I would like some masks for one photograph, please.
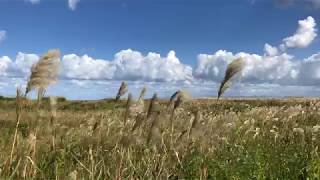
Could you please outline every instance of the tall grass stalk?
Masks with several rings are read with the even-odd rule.
[[[16,144],[17,138],[18,128],[20,123],[22,107],[21,98],[22,98],[21,89],[18,87],[16,91],[16,123],[14,136],[10,155],[9,164],[9,168],[10,168],[12,164],[14,151],[15,149],[15,145],[17,145],[19,144]]]

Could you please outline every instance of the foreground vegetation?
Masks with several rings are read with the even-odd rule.
[[[127,113],[125,101],[104,100],[98,101],[59,101],[44,99],[40,107],[36,102],[26,100],[22,98],[18,100],[13,99],[1,98],[0,103],[0,179],[18,179],[25,178],[48,179],[199,179],[320,179],[320,159],[319,155],[320,135],[320,116],[319,111],[320,105],[316,99],[251,99],[191,100],[183,103],[173,111],[169,110],[167,101],[158,101],[154,105],[159,106],[148,116],[150,100],[145,101],[144,111],[139,114]]]

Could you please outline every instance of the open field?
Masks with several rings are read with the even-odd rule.
[[[182,103],[174,112],[172,118],[167,109],[168,101],[160,100],[159,113],[152,114],[147,119],[145,114],[130,114],[125,120],[126,112],[126,101],[116,102],[112,100],[90,101],[59,101],[55,104],[51,104],[45,99],[40,107],[34,102],[21,103],[18,109],[15,99],[9,99],[1,98],[0,103],[0,174],[2,178],[18,179],[22,178],[51,179],[320,179],[320,158],[319,154],[320,136],[320,100],[299,98],[285,99],[223,99],[218,101],[214,99],[191,100]],[[144,112],[148,111],[150,101],[146,99]],[[19,122],[16,129],[18,118]]]

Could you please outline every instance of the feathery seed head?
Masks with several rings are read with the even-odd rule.
[[[116,101],[118,101],[121,97],[122,96],[128,91],[128,85],[124,80],[121,84],[121,85],[119,89],[116,97]]]
[[[28,81],[26,89],[26,94],[32,90],[36,88],[40,89],[46,89],[49,85],[57,82],[60,64],[60,51],[55,49],[51,50],[49,50],[46,54],[42,56],[38,62],[32,66],[31,70],[31,74]]]
[[[218,95],[218,100],[224,92],[230,87],[231,83],[231,79],[243,69],[244,65],[244,60],[241,58],[239,58],[235,60],[228,65],[226,71],[224,78],[219,88]]]

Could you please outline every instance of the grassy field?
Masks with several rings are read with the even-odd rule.
[[[320,135],[320,101],[316,99],[222,99],[218,101],[214,99],[191,100],[184,102],[172,112],[168,107],[168,102],[164,100],[159,101],[157,109],[147,117],[146,113],[135,114],[127,113],[125,101],[104,100],[98,101],[69,101],[63,100],[50,104],[48,99],[44,99],[41,105],[23,99],[18,102],[14,99],[0,98],[0,179],[20,179],[24,178],[45,179],[246,179],[320,179],[320,159],[319,155]],[[149,111],[149,100],[145,100],[145,112]]]

